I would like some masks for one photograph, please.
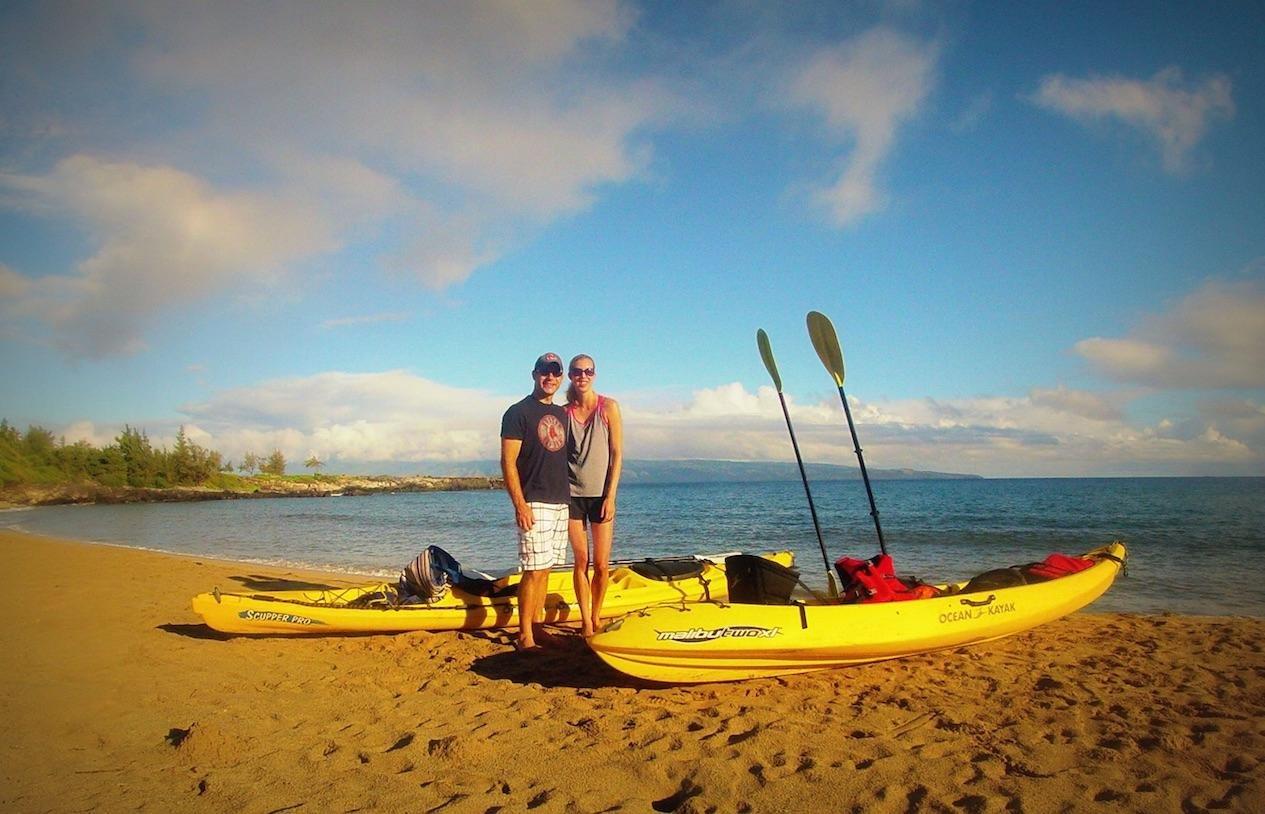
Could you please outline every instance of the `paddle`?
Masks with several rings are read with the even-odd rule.
[[[811,310],[807,315],[807,326],[812,344],[823,364],[834,379],[837,386],[854,446],[868,498],[881,552],[887,554],[879,517],[862,452],[843,386],[844,380],[844,366],[842,353],[834,327],[826,315]]]
[[[806,472],[789,415],[787,406],[782,390],[782,383],[766,332],[762,329],[757,330],[757,343],[763,362],[773,381],[782,409],[805,490],[816,535],[826,569],[830,597],[835,598],[839,595],[834,573],[830,565]]]

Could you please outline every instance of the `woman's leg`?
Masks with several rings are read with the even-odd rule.
[[[580,608],[582,633],[586,638],[594,634],[595,617],[591,616],[590,608],[592,603],[590,581],[588,570],[589,566],[588,543],[583,520],[573,520],[568,522],[568,534],[574,562],[573,581],[576,598]]]
[[[594,571],[591,584],[592,617],[596,624],[600,620],[602,606],[609,581],[609,566],[613,540],[614,520],[602,523],[595,523],[591,525],[593,541],[593,565]]]

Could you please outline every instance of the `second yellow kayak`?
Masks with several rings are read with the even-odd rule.
[[[392,633],[419,630],[434,631],[509,627],[518,625],[516,597],[509,595],[479,597],[452,587],[442,599],[429,604],[394,604],[396,587],[385,582],[338,589],[240,593],[214,591],[194,596],[192,606],[210,628],[230,634],[319,635],[354,633]],[[605,619],[658,604],[690,602],[725,598],[728,592],[723,555],[694,557],[698,566],[684,570],[698,572],[669,579],[656,573],[655,560],[614,566],[602,611]],[[547,588],[544,623],[578,623],[580,619],[570,568],[551,570]],[[763,555],[782,565],[792,565],[794,555],[785,551]],[[514,573],[497,581],[499,588],[511,593],[520,576]]]

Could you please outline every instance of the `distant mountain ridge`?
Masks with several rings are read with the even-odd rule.
[[[623,482],[632,483],[758,482],[767,481],[799,481],[800,477],[798,466],[790,462],[750,462],[694,459],[675,461],[626,461],[623,470]],[[977,475],[901,469],[884,469],[866,468],[871,479],[895,480],[904,479],[971,479],[982,477]],[[860,480],[859,468],[831,464],[810,463],[805,465],[809,479],[816,481]]]
[[[622,482],[652,484],[684,483],[798,481],[800,477],[797,465],[790,462],[733,461],[702,459],[681,460],[627,460],[624,464]],[[356,471],[387,475],[410,474],[450,477],[494,477],[500,474],[499,461],[484,460],[459,462],[439,461],[393,462],[377,461],[354,465]],[[872,467],[867,470],[872,480],[979,479],[980,475],[904,469],[878,469]],[[811,463],[806,465],[809,477],[815,481],[860,480],[859,468],[831,464]],[[349,463],[344,465],[332,464],[327,470],[349,471],[353,465]]]

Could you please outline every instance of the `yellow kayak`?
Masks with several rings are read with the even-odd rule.
[[[518,625],[517,602],[512,594],[521,575],[516,573],[497,579],[495,596],[477,596],[452,587],[443,598],[428,604],[400,604],[395,584],[379,583],[338,589],[240,593],[207,592],[193,597],[192,606],[210,628],[230,634],[317,635],[352,633],[391,633],[422,630],[432,631],[498,628]],[[661,603],[686,603],[727,597],[728,591],[722,555],[613,565],[602,614],[605,619]],[[581,620],[569,568],[552,570],[549,576],[543,621],[547,623],[577,623]],[[778,564],[790,566],[794,557],[789,551],[763,555]],[[689,567],[680,567],[683,559],[693,560]]]
[[[1024,631],[1071,613],[1093,602],[1111,586],[1124,564],[1127,554],[1124,544],[1115,542],[1081,555],[1095,564],[1084,570],[1039,583],[945,595],[932,598],[869,604],[845,604],[814,599],[776,605],[704,603],[666,608],[649,608],[614,620],[590,640],[590,646],[606,662],[622,672],[642,679],[670,683],[718,682],[791,674],[877,661],[984,642]],[[938,588],[961,591],[966,584]]]

